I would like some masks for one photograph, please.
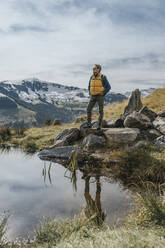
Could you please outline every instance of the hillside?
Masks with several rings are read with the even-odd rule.
[[[142,103],[149,108],[155,112],[157,112],[165,109],[165,88],[159,88],[154,91],[149,95],[143,98],[142,99]],[[124,109],[128,102],[128,100],[126,100],[121,103],[117,103],[107,104],[109,105],[105,106],[104,113],[104,117],[105,119],[112,118],[116,118],[120,117],[120,116],[124,111]],[[95,116],[92,118],[96,118],[96,116]]]

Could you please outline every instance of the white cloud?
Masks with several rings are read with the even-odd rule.
[[[89,1],[84,4],[79,1],[55,0],[40,0],[35,2],[31,0],[13,1],[7,0],[1,4],[0,17],[0,41],[1,39],[0,54],[1,58],[0,63],[0,80],[25,78],[34,76],[39,78],[45,80],[82,87],[87,87],[91,69],[94,63],[99,63],[103,65],[103,71],[109,79],[112,85],[112,89],[120,91],[130,89],[137,87],[136,80],[146,83],[146,89],[149,85],[149,81],[155,81],[155,88],[160,86],[165,75],[161,61],[164,61],[165,54],[154,69],[151,60],[143,60],[140,65],[135,60],[128,64],[124,62],[126,58],[143,57],[153,53],[159,57],[164,49],[164,41],[165,31],[161,28],[165,21],[161,15],[159,19],[160,26],[150,25],[152,12],[153,16],[152,22],[158,23],[155,17],[159,11],[161,1],[140,1],[137,3],[128,0],[124,1],[119,0],[103,1],[101,6],[99,1]],[[114,60],[118,61],[123,60],[122,64],[113,64]],[[125,16],[127,10],[128,17]]]

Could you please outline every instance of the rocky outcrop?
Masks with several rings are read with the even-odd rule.
[[[124,127],[124,123],[123,119],[119,118],[114,118],[107,120],[107,125],[104,127],[109,128],[120,128]]]
[[[84,138],[83,143],[82,143],[84,147],[90,148],[94,148],[101,147],[105,146],[105,138],[103,137],[92,134],[89,134],[88,136]]]
[[[65,147],[58,147],[48,148],[41,151],[40,151],[38,155],[40,159],[45,160],[50,160],[58,162],[64,162],[68,161],[69,162],[74,151],[75,152],[77,153],[77,157],[80,162],[83,156],[83,150],[75,146],[67,146]]]
[[[76,128],[69,128],[71,129],[67,129],[62,132],[55,138],[53,147],[62,146],[66,146],[71,145],[80,138],[80,130]]]
[[[103,128],[97,131],[98,123],[97,119],[92,121],[92,127],[88,129],[87,122],[82,123],[79,129],[75,128],[67,129],[62,132],[55,138],[53,146],[45,149],[38,154],[41,159],[50,160],[63,164],[67,164],[71,161],[73,153],[76,152],[78,161],[82,163],[85,168],[85,165],[94,164],[98,166],[100,165],[100,161],[104,161],[104,155],[101,150],[96,148],[102,148],[106,149],[106,144],[109,147],[115,143],[120,144],[124,144],[124,146],[131,150],[137,149],[147,145],[148,140],[153,142],[156,145],[160,147],[165,147],[165,121],[164,112],[160,112],[157,114],[145,106],[143,107],[141,102],[139,90],[135,90],[132,94],[127,107],[125,108],[124,113],[121,118],[115,119],[104,120],[103,124]],[[73,145],[75,141],[79,141],[82,149]],[[90,155],[96,149],[98,151]],[[112,165],[113,163],[106,162]]]
[[[145,106],[141,109],[140,109],[139,113],[144,115],[148,117],[149,118],[151,122],[153,122],[157,116],[157,115],[154,111],[150,110],[147,106]]]
[[[138,111],[137,112],[141,109],[142,109],[143,105],[141,101],[141,94],[139,90],[140,89],[135,89],[137,90],[133,91],[128,103],[129,104],[125,107],[124,112],[121,118],[124,120],[126,117],[134,111]]]
[[[124,126],[126,127],[135,128],[144,129],[151,128],[152,126],[152,124],[150,120],[147,116],[144,115],[139,113],[140,112],[133,111],[133,113],[129,114],[126,118],[124,122]]]
[[[113,128],[111,129],[107,129],[104,133],[106,137],[108,142],[119,143],[127,143],[135,141],[138,137],[138,136],[140,133],[139,129],[133,128]]]
[[[154,128],[158,130],[163,134],[165,134],[165,118],[163,117],[159,117],[159,116],[154,120],[153,124]]]

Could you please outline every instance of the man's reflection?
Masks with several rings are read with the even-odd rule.
[[[89,192],[90,192],[90,176],[89,176],[85,178],[85,190],[84,194],[86,201],[87,204],[85,208],[85,214],[88,219],[91,218],[92,218],[97,225],[102,225],[105,219],[105,213],[102,211],[101,206],[100,196],[101,194],[101,188],[100,177],[98,176],[95,177],[96,181],[96,194],[95,199],[92,199],[92,198]]]

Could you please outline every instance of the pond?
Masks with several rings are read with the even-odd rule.
[[[75,185],[74,180],[71,180],[70,172],[65,169],[62,165],[40,160],[36,154],[32,156],[27,155],[20,150],[12,149],[8,152],[0,152],[0,159],[0,213],[2,214],[6,211],[8,211],[10,216],[8,221],[7,230],[7,238],[11,241],[17,237],[22,238],[33,237],[35,228],[38,226],[43,217],[54,218],[61,218],[72,217],[83,209],[91,204],[96,204],[98,208],[106,214],[108,223],[111,224],[121,222],[127,210],[131,208],[129,193],[127,190],[123,190],[118,183],[109,183],[105,177],[100,177],[84,178],[82,173],[78,170],[76,174],[77,178],[77,191]]]

